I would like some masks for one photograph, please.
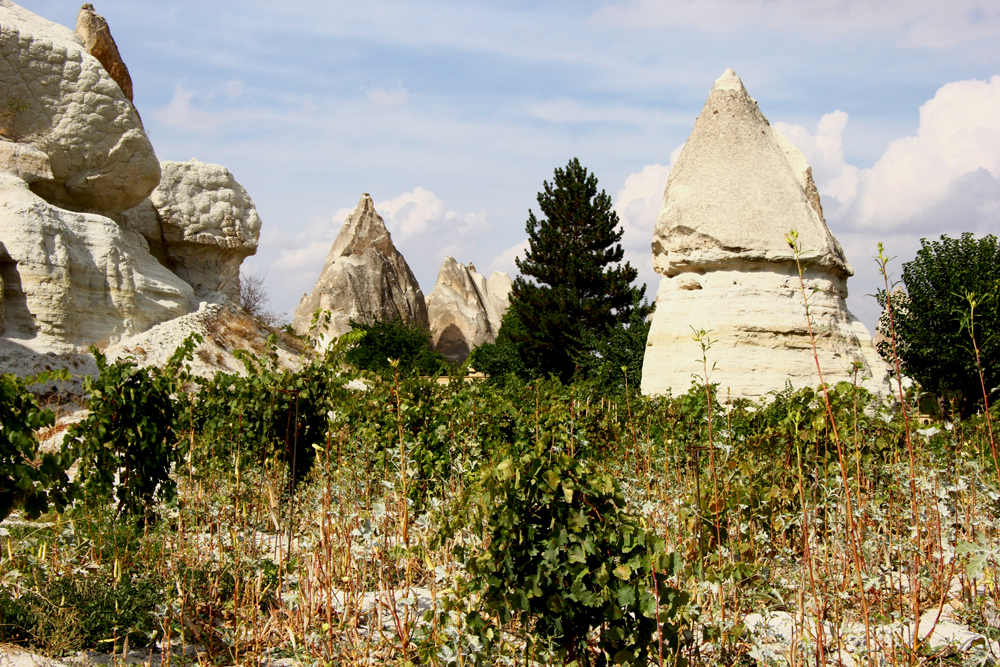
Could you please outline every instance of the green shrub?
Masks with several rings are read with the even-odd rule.
[[[80,462],[77,480],[85,500],[93,505],[114,498],[118,515],[151,519],[156,502],[173,500],[177,485],[169,476],[171,466],[182,460],[186,450],[185,441],[181,436],[184,426],[180,421],[186,413],[177,401],[183,396],[182,383],[189,378],[184,363],[189,360],[200,337],[193,333],[174,353],[164,368],[151,367],[141,368],[128,359],[109,364],[96,348],[91,348],[99,369],[99,376],[85,378],[84,385],[88,398],[89,416],[70,429],[63,443],[63,452]]]
[[[13,509],[22,509],[33,519],[48,510],[50,503],[61,511],[71,499],[71,490],[62,457],[54,453],[39,454],[36,430],[54,425],[54,416],[51,411],[41,409],[34,395],[27,390],[31,383],[47,381],[55,376],[48,375],[25,379],[10,374],[0,374],[0,520],[4,520]]]
[[[308,473],[315,459],[316,447],[325,447],[329,420],[328,413],[346,396],[342,387],[351,377],[339,373],[338,350],[331,350],[295,371],[282,369],[278,366],[273,337],[267,344],[272,353],[269,357],[260,358],[237,349],[236,354],[245,367],[245,376],[218,372],[213,379],[199,381],[200,387],[193,406],[194,426],[215,455],[239,456],[241,463],[279,461],[287,464],[294,485]]]
[[[472,497],[479,510],[469,525],[480,531],[486,547],[466,563],[475,587],[482,596],[484,616],[471,612],[470,627],[485,627],[487,618],[494,615],[502,624],[516,619],[564,661],[592,662],[587,639],[593,630],[599,633],[597,664],[646,664],[657,642],[658,618],[666,650],[675,651],[679,648],[678,628],[668,621],[678,616],[688,597],[665,584],[682,566],[676,555],[666,553],[663,539],[646,530],[625,509],[625,501],[614,479],[591,464],[552,450],[544,434],[536,447],[518,458],[509,458],[484,471]]]
[[[364,336],[345,353],[345,360],[360,369],[382,373],[392,373],[395,369],[389,360],[398,360],[398,369],[401,375],[419,374],[424,375],[438,375],[448,370],[443,356],[431,349],[431,333],[417,326],[399,319],[376,321],[371,324],[365,324],[350,320],[351,330],[364,332]]]
[[[111,572],[101,571],[96,574],[68,575],[41,582],[23,595],[15,598],[9,588],[0,590],[0,641],[7,641],[36,647],[51,653],[62,654],[80,650],[119,651],[127,638],[132,648],[147,646],[158,625],[154,613],[164,598],[165,582],[154,575],[144,574],[133,570],[120,573],[117,577]]]

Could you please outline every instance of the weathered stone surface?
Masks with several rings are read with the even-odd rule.
[[[426,329],[429,325],[424,295],[404,258],[395,247],[382,219],[375,210],[371,197],[365,192],[355,210],[345,223],[332,247],[320,276],[312,292],[303,296],[296,310],[292,325],[300,333],[308,333],[314,311],[322,309],[331,313],[329,327],[319,335],[325,340],[350,331],[349,320],[368,323],[378,320],[403,319]]]
[[[134,109],[119,86],[96,58],[87,53],[78,37],[68,29],[45,20],[7,0],[0,0],[0,87],[4,92],[0,136],[35,148],[48,156],[51,177],[33,181],[32,190],[51,203],[75,210],[116,213],[137,205],[156,187],[160,176],[159,163]]]
[[[46,154],[28,145],[0,139],[0,171],[11,174],[28,183],[32,183],[42,180],[51,180],[53,177],[48,158]]]
[[[434,288],[427,300],[428,315],[433,336],[432,341],[435,349],[451,362],[462,363],[472,350],[486,342],[493,342],[500,327],[501,320],[509,305],[509,298],[512,282],[508,274],[494,271],[489,280],[477,273],[473,264],[463,265],[448,255],[443,262]]]
[[[196,295],[203,297],[219,291],[235,300],[239,291],[239,267],[243,260],[256,252],[262,222],[247,192],[224,166],[192,160],[187,162],[166,161],[161,164],[162,176],[160,183],[147,200],[124,214],[125,219],[147,239],[151,252],[194,288]]]
[[[75,345],[85,345],[138,333],[157,323],[185,314],[195,305],[192,287],[158,263],[148,252],[146,242],[137,232],[108,218],[94,214],[70,212],[51,205],[31,191],[27,183],[13,175],[0,172],[0,239],[8,254],[0,263],[3,285],[5,337],[32,341],[32,348],[63,351]]]
[[[642,389],[645,394],[683,393],[690,387],[693,375],[702,373],[699,345],[692,339],[692,330],[707,330],[713,344],[708,353],[712,382],[719,382],[722,396],[754,398],[784,388],[787,380],[797,387],[819,383],[793,251],[785,239],[791,229],[798,232],[805,283],[820,364],[826,381],[852,380],[854,365],[860,366],[862,375],[876,376],[867,386],[881,391],[887,371],[872,349],[867,329],[846,309],[847,279],[853,272],[840,246],[827,228],[810,168],[797,148],[772,128],[731,69],[718,79],[668,180],[652,243],[654,267],[662,277],[644,361]]]
[[[96,12],[92,4],[87,3],[82,5],[81,9],[78,14],[75,33],[82,41],[87,52],[96,58],[119,86],[127,99],[133,103],[133,95],[132,82],[129,72],[118,50],[105,18]]]

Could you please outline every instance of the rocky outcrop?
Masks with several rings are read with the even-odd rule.
[[[500,327],[501,320],[509,305],[509,295],[512,283],[508,274],[494,271],[489,280],[477,273],[473,264],[463,265],[448,255],[443,262],[434,289],[426,300],[434,348],[451,362],[460,363],[466,359],[472,350],[484,343],[493,342]]]
[[[0,1],[0,87],[4,92],[0,121],[0,136],[38,149],[48,157],[51,176],[31,183],[32,190],[50,203],[66,209],[113,214],[138,205],[158,185],[160,174],[159,163],[134,109],[120,87],[96,58],[87,53],[77,36],[70,30],[40,18],[7,0]]]
[[[716,83],[668,180],[652,243],[654,269],[662,276],[644,360],[642,389],[645,394],[684,393],[702,369],[692,330],[706,330],[712,341],[708,363],[716,367],[709,380],[720,384],[721,396],[755,398],[784,387],[787,380],[797,387],[819,383],[809,337],[795,254],[785,238],[792,229],[798,233],[806,290],[821,366],[826,382],[852,379],[855,365],[871,378],[869,388],[882,389],[887,371],[872,349],[867,329],[846,309],[847,279],[853,272],[840,246],[827,228],[810,168],[797,148],[772,128],[733,71],[728,69]]]
[[[144,201],[160,180],[160,165],[132,107],[119,86],[73,32],[38,17],[6,0],[0,0],[0,83],[6,95],[0,121],[0,238],[5,251],[0,258],[0,277],[3,283],[4,343],[39,352],[63,352],[102,341],[112,342],[188,312],[197,305],[192,287],[154,258],[144,237],[125,221],[121,212]]]
[[[371,197],[365,193],[337,236],[318,279],[311,293],[303,296],[296,310],[292,325],[299,334],[309,333],[313,315],[318,310],[330,311],[330,321],[326,330],[317,333],[325,340],[342,335],[350,330],[349,319],[364,323],[399,318],[426,329],[429,325],[424,296],[406,261],[394,246],[383,220],[376,212]]]
[[[164,267],[149,254],[145,240],[135,231],[104,216],[68,211],[51,205],[29,189],[28,182],[4,172],[0,177],[0,239],[7,251],[8,259],[0,262],[3,282],[5,337],[19,339],[36,339],[41,348],[60,350],[135,334],[157,323],[185,314],[194,306],[193,290],[189,285]]]
[[[75,33],[83,42],[84,48],[97,59],[118,85],[127,99],[133,103],[133,95],[132,82],[129,72],[119,52],[106,21],[102,16],[96,13],[92,4],[88,3],[82,5],[81,9],[78,14]]]
[[[236,302],[239,291],[239,267],[243,260],[256,252],[262,222],[247,192],[224,166],[192,160],[188,162],[161,162],[162,177],[159,185],[141,205],[124,213],[125,219],[146,238],[152,253],[179,276],[193,286],[196,295],[203,298],[219,291]]]

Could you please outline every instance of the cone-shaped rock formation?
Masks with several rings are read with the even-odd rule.
[[[707,354],[712,382],[719,382],[722,396],[753,398],[783,388],[788,380],[796,387],[819,384],[794,254],[785,238],[792,229],[798,233],[812,325],[824,379],[829,383],[852,378],[855,362],[862,367],[861,376],[875,374],[869,388],[882,389],[886,368],[873,350],[867,329],[846,309],[847,279],[853,272],[840,246],[827,227],[809,165],[792,143],[772,128],[733,70],[727,70],[717,81],[668,180],[652,243],[654,267],[662,276],[644,361],[642,387],[644,394],[683,393],[689,389],[693,375],[701,375],[700,348],[692,339],[692,330],[706,330],[713,344]]]
[[[434,288],[426,301],[435,350],[451,362],[462,363],[472,350],[484,343],[493,342],[499,329],[501,320],[509,305],[509,298],[512,282],[508,274],[495,271],[488,279],[477,273],[473,264],[463,265],[448,255],[443,262]]]
[[[395,247],[382,219],[375,210],[373,200],[365,192],[358,206],[343,226],[331,249],[319,278],[311,293],[303,296],[296,310],[292,325],[301,334],[309,332],[314,312],[322,310],[331,312],[329,326],[324,332],[313,332],[327,339],[342,335],[350,330],[349,319],[364,323],[400,318],[426,329],[429,325],[424,295],[404,258]]]

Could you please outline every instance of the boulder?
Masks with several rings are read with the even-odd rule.
[[[661,279],[643,366],[642,390],[645,394],[684,393],[702,372],[699,344],[692,339],[693,331],[708,331],[710,381],[720,383],[720,396],[752,399],[784,388],[788,380],[796,387],[819,385],[795,256],[785,237],[794,229],[797,233],[809,312],[825,381],[853,380],[855,367],[870,389],[883,390],[888,371],[872,348],[870,334],[846,307],[847,278],[854,273],[840,246],[827,227],[809,165],[796,147],[772,128],[733,70],[727,70],[717,81],[669,177],[652,242],[653,264]]]
[[[243,260],[256,252],[261,226],[261,222],[251,198],[225,166],[192,160],[187,162],[161,162],[162,180],[146,201],[124,213],[125,219],[147,239],[151,253],[193,287],[196,295],[202,298],[219,291],[236,302],[239,292],[239,268]]]
[[[313,315],[318,310],[330,311],[330,321],[324,331],[311,333],[326,341],[350,331],[349,319],[368,324],[375,321],[402,319],[425,329],[429,327],[427,310],[423,294],[404,258],[395,247],[383,220],[376,212],[371,197],[365,193],[354,211],[340,230],[312,292],[303,296],[296,309],[292,325],[299,334],[309,333]]]
[[[133,102],[133,95],[132,82],[128,69],[121,56],[104,17],[96,13],[92,4],[87,3],[82,5],[77,18],[75,33],[82,41],[87,52],[96,58],[119,86],[128,101]]]
[[[41,18],[7,0],[0,1],[0,87],[4,92],[0,114],[0,136],[38,150],[47,155],[52,176],[32,181],[32,190],[50,203],[72,210],[114,214],[137,205],[156,187],[160,177],[159,163],[134,108],[120,87],[98,60],[87,52],[80,39],[70,30]]]
[[[473,264],[463,265],[448,255],[443,262],[434,288],[427,300],[428,315],[433,336],[432,341],[435,349],[451,362],[460,363],[466,359],[472,350],[484,343],[493,342],[500,327],[501,320],[509,305],[509,295],[512,283],[508,274],[494,271],[489,280],[477,273]]]

